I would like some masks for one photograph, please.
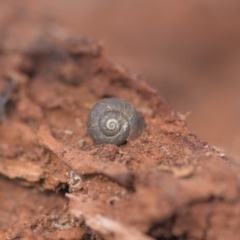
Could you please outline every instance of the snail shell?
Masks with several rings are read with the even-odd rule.
[[[119,146],[129,140],[135,139],[140,136],[143,130],[143,122],[141,117],[139,114],[131,104],[121,99],[115,98],[106,98],[96,103],[90,111],[88,116],[87,125],[88,129],[88,133],[95,143],[100,144],[114,144]]]

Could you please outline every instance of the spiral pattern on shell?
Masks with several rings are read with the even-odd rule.
[[[126,101],[116,98],[106,98],[96,103],[90,111],[88,116],[87,125],[88,129],[88,133],[95,143],[100,144],[114,144],[119,146],[129,140],[135,139],[140,136],[143,130],[143,122],[141,117],[132,105]]]

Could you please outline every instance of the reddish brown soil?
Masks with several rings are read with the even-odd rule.
[[[240,230],[239,209],[240,205],[239,166],[231,161],[219,150],[200,140],[189,131],[183,115],[177,113],[152,89],[136,75],[119,66],[112,63],[105,58],[101,44],[70,32],[65,28],[51,22],[24,16],[21,7],[18,13],[5,4],[0,26],[0,103],[4,111],[1,112],[0,139],[0,198],[2,205],[0,212],[0,239],[131,239],[135,240],[160,239],[235,239]],[[145,130],[141,137],[122,146],[118,147],[111,145],[95,145],[87,135],[86,126],[87,115],[92,105],[104,97],[116,97],[124,99],[132,103],[144,118]]]

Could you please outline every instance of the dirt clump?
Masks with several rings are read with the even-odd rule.
[[[98,43],[81,36],[73,36],[59,26],[53,26],[43,29],[40,24],[23,22],[6,27],[2,32],[0,50],[0,82],[7,82],[1,90],[10,89],[2,93],[0,102],[4,112],[4,119],[0,126],[0,172],[2,176],[0,182],[2,207],[0,211],[0,239],[115,239],[119,240],[182,239],[234,239],[239,233],[240,220],[239,215],[240,200],[239,177],[239,167],[233,163],[221,152],[200,140],[189,131],[186,123],[158,94],[135,75],[119,66],[115,65],[105,58],[102,52],[102,48]],[[86,123],[87,115],[93,104],[106,97],[117,97],[131,102],[143,118],[145,127],[142,135],[138,139],[130,141],[120,147],[109,145],[95,145],[87,134]]]

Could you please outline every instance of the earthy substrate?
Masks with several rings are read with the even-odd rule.
[[[183,116],[173,111],[157,94],[135,75],[118,66],[114,65],[102,56],[101,47],[95,42],[79,36],[70,37],[66,30],[54,25],[44,29],[39,25],[25,22],[21,22],[2,30],[0,50],[1,102],[6,111],[6,116],[0,127],[0,172],[4,177],[0,178],[1,199],[0,218],[0,239],[133,239],[233,239],[240,234],[239,167],[230,162],[222,153],[199,140],[188,130]],[[131,102],[142,115],[145,123],[145,130],[141,137],[120,147],[109,145],[95,145],[86,133],[86,119],[91,106],[104,97],[118,97]],[[4,110],[0,117],[4,118]]]

